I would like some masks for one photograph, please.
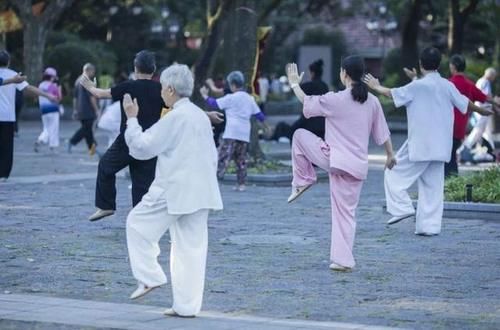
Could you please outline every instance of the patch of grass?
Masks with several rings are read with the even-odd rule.
[[[287,173],[291,172],[291,166],[284,165],[277,161],[269,160],[265,160],[257,163],[248,163],[247,174],[274,174]],[[231,162],[227,169],[226,173],[231,174],[236,174],[236,167],[234,163],[235,162]]]
[[[495,166],[470,175],[462,176],[456,176],[448,178],[445,182],[445,200],[459,202],[464,201],[465,198],[466,184],[473,184],[472,193],[472,202],[493,203],[500,204],[500,166]]]

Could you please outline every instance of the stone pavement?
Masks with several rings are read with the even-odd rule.
[[[289,187],[251,187],[244,193],[235,193],[229,185],[221,185],[225,210],[212,214],[209,221],[209,250],[206,286],[203,309],[208,315],[226,318],[240,315],[287,320],[348,323],[416,329],[500,329],[500,222],[444,218],[442,234],[436,238],[414,236],[414,223],[410,220],[391,227],[384,226],[388,216],[382,211],[383,187],[382,158],[374,155],[368,179],[364,186],[357,214],[357,233],[355,245],[356,268],[347,274],[329,271],[330,219],[328,183],[317,184],[295,203],[286,205]],[[124,227],[126,216],[130,209],[129,181],[123,177],[117,179],[118,210],[115,216],[96,223],[89,223],[86,219],[93,210],[94,177],[98,161],[86,155],[82,144],[70,155],[62,152],[54,156],[44,152],[36,154],[32,151],[32,143],[39,132],[39,123],[22,123],[20,137],[16,139],[15,163],[11,180],[0,184],[0,293],[12,293],[1,296],[3,308],[7,309],[6,297],[22,297],[35,302],[43,297],[88,300],[99,309],[100,303],[117,303],[116,309],[129,308],[128,296],[136,286],[128,264]],[[55,328],[56,319],[31,318],[10,320],[0,314],[0,329],[67,329],[62,325]],[[171,291],[168,285],[132,305],[141,310],[161,310],[171,305]],[[169,240],[167,235],[162,241],[161,263],[168,272]],[[67,139],[76,127],[75,123],[64,122],[62,129],[62,137]],[[132,323],[141,319],[140,313],[126,312]],[[293,329],[292,325],[280,323],[281,329]],[[197,328],[187,323],[182,323],[181,328]],[[295,327],[312,328],[307,324]]]
[[[286,320],[271,318],[240,315],[230,315],[221,313],[204,311],[193,319],[186,319],[166,317],[162,314],[164,309],[160,307],[89,301],[83,300],[55,298],[29,295],[0,295],[0,326],[5,329],[2,319],[8,320],[4,323],[16,325],[15,320],[23,322],[49,323],[51,329],[56,329],[61,325],[65,326],[69,325],[81,327],[94,327],[103,328],[149,330],[180,329],[226,330],[234,329],[261,330],[283,330],[288,329],[295,330],[306,329],[319,330],[323,329],[346,330],[372,330],[397,329],[385,327],[372,326],[350,323],[295,320],[290,319]]]

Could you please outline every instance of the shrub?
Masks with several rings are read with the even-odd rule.
[[[465,187],[468,183],[473,185],[472,192],[472,202],[495,203],[500,203],[500,166],[495,166],[493,167],[470,175],[462,176],[454,176],[446,180],[445,185],[445,200],[460,202],[465,200]]]

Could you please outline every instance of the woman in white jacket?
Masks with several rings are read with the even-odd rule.
[[[170,231],[171,244],[170,265],[173,294],[173,307],[165,311],[165,315],[187,317],[194,317],[201,309],[204,286],[208,239],[207,222],[209,210],[222,210],[222,202],[216,175],[217,167],[217,154],[213,138],[210,121],[206,114],[189,100],[194,86],[193,75],[186,65],[174,64],[163,71],[160,78],[163,100],[172,110],[144,133],[136,118],[139,110],[136,100],[132,101],[129,94],[124,95],[123,105],[128,119],[125,137],[131,156],[137,159],[147,159],[158,157],[155,178],[148,192],[141,201],[130,213],[127,220],[127,241],[132,271],[138,282],[138,289],[131,295],[131,299],[135,299],[166,283],[167,279],[157,259],[160,252],[158,242],[166,231]]]

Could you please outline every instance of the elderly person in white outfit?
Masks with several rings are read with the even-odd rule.
[[[483,137],[490,145],[493,150],[495,146],[493,135],[494,131],[494,118],[491,116],[484,116],[474,112],[474,117],[476,120],[476,124],[463,144],[471,150]],[[487,68],[484,73],[484,74],[476,83],[476,87],[489,97],[493,98],[493,94],[492,85],[496,78],[497,74],[495,68]],[[492,108],[491,104],[476,102],[476,105],[487,108]]]
[[[163,71],[160,78],[163,100],[172,110],[144,133],[136,118],[139,110],[136,100],[132,101],[129,94],[124,95],[123,105],[128,119],[125,137],[131,156],[143,160],[158,157],[155,178],[143,200],[129,214],[126,227],[127,242],[133,275],[138,281],[138,288],[129,298],[135,299],[166,283],[167,279],[157,259],[160,253],[159,240],[169,229],[171,241],[170,266],[173,294],[173,307],[164,311],[167,316],[194,317],[201,309],[203,295],[208,241],[207,219],[210,210],[222,210],[222,202],[216,175],[217,167],[217,154],[213,138],[209,117],[189,100],[194,86],[193,75],[186,65],[174,64]]]
[[[372,75],[367,75],[364,81],[374,90],[388,97],[392,98],[396,107],[406,106],[408,121],[408,138],[396,155],[397,165],[390,171],[386,170],[384,179],[387,210],[393,217],[388,221],[389,225],[394,224],[404,219],[416,216],[416,224],[415,235],[432,236],[440,234],[443,210],[444,186],[444,163],[450,161],[452,145],[454,112],[454,106],[463,113],[473,111],[491,116],[491,112],[478,107],[471,103],[467,97],[461,94],[453,84],[440,76],[438,70],[441,60],[441,53],[436,48],[428,47],[420,53],[420,66],[423,76],[402,87],[389,89],[383,86]],[[416,214],[407,190],[418,181],[418,205]],[[407,74],[412,73],[416,77],[416,70],[410,71],[406,69]]]

